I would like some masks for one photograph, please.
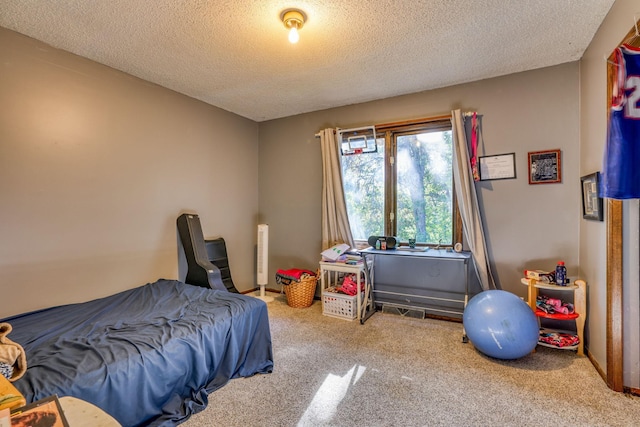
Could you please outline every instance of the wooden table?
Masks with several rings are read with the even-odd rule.
[[[69,396],[59,398],[59,400],[70,427],[81,427],[85,426],[98,427],[123,427],[116,420],[101,409],[88,402]]]

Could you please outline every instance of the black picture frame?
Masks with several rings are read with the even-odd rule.
[[[505,154],[501,154],[489,156],[479,156],[479,164],[480,180],[482,181],[506,179],[516,179],[515,160],[515,153],[507,153]]]
[[[562,182],[562,175],[561,152],[558,148],[553,150],[537,151],[528,153],[529,184],[543,184],[558,183]]]
[[[19,408],[12,409],[10,417],[12,426],[25,426],[36,425],[33,421],[34,418],[46,418],[47,424],[53,427],[70,427],[57,395],[52,395],[31,403]]]
[[[583,218],[588,220],[603,221],[603,200],[600,196],[599,190],[600,174],[599,172],[595,172],[581,177],[582,199],[582,214]]]

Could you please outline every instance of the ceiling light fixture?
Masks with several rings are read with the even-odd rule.
[[[306,15],[301,10],[295,9],[286,9],[281,15],[281,19],[287,29],[289,29],[289,41],[294,44],[298,42],[299,38],[298,30],[302,28],[304,24],[306,19]]]

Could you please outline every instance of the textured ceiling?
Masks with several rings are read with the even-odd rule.
[[[254,120],[261,121],[463,83],[578,60],[582,55],[614,1],[606,0],[279,0],[0,0],[0,25],[63,49]],[[308,17],[296,46],[288,42],[287,33],[279,17],[283,10],[292,7],[301,8]]]

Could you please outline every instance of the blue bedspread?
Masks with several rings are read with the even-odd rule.
[[[258,299],[243,295],[193,286],[176,281],[160,280],[155,282],[108,297],[84,303],[61,306],[4,319],[13,326],[10,338],[22,345],[26,353],[28,369],[24,376],[13,384],[25,395],[28,402],[52,395],[76,397],[95,404],[117,419],[124,426],[169,426],[178,424],[207,405],[207,394],[225,385],[230,379],[271,372],[273,365],[271,338],[266,304]]]

